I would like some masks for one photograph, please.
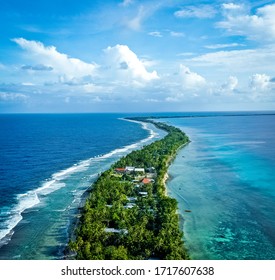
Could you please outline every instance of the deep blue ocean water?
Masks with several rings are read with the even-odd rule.
[[[131,151],[162,137],[164,133],[154,128],[150,124],[144,125],[119,119],[124,115],[114,114],[35,114],[25,115],[20,114],[16,115],[0,115],[0,259],[53,259],[62,257],[64,247],[68,240],[71,228],[72,217],[77,214],[77,209],[83,199],[82,195],[97,177],[99,173],[107,169],[114,162]]]
[[[180,212],[184,220],[182,224],[185,235],[184,239],[192,259],[275,259],[275,115],[225,116],[219,116],[207,117],[164,119],[162,120],[180,128],[187,133],[192,142],[182,150],[169,169],[170,179],[168,183],[168,193],[179,201]]]

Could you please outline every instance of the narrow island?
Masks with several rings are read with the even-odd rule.
[[[167,177],[167,169],[179,149],[190,142],[188,137],[178,128],[143,117],[126,119],[136,121],[149,122],[168,133],[165,137],[129,154],[118,161],[108,170],[102,173],[91,187],[89,196],[82,210],[80,219],[74,237],[69,243],[69,248],[74,254],[74,258],[82,260],[139,260],[150,259],[173,260],[189,258],[183,242],[183,233],[179,227],[179,216],[177,212],[177,201],[167,196],[165,184]]]

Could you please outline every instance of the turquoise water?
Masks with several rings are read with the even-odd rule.
[[[192,142],[181,151],[169,170],[170,179],[168,183],[169,194],[178,200],[180,213],[184,220],[182,224],[185,235],[185,242],[192,259],[275,259],[275,128],[275,115],[268,116],[251,116],[192,118],[170,119],[165,121],[181,128],[188,134]]]

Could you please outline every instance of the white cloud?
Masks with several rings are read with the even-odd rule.
[[[128,46],[124,45],[115,45],[117,46],[105,48],[105,53],[107,54],[111,68],[122,77],[130,80],[135,79],[143,81],[149,81],[154,80],[159,78],[156,71],[151,72],[147,71],[144,64],[137,56],[132,50],[130,50]]]
[[[185,35],[185,34],[181,32],[177,32],[171,31],[170,34],[172,37],[184,37]]]
[[[135,30],[136,31],[140,30],[142,22],[146,17],[147,15],[147,11],[144,6],[140,6],[137,15],[135,17],[127,21],[127,26],[131,29]]]
[[[125,0],[119,4],[122,5],[120,6],[126,7],[134,3],[134,0]]]
[[[270,83],[271,77],[265,74],[255,74],[250,77],[250,86],[253,90],[258,91],[264,91],[269,89],[270,87]]]
[[[233,94],[235,93],[239,93],[239,91],[237,88],[239,84],[238,78],[235,76],[229,76],[226,82],[225,81],[222,85],[218,85],[215,81],[215,83],[209,83],[208,86],[208,91],[210,95],[209,97],[219,98],[216,100],[223,100],[224,97],[228,102],[228,98],[231,98],[233,100],[240,97],[240,95],[238,94]]]
[[[25,86],[35,86],[35,84],[30,82],[23,82],[22,85]]]
[[[229,77],[226,83],[222,85],[221,90],[222,88],[222,91],[230,92],[234,91],[237,87],[238,85],[238,81],[237,77],[233,76],[229,76]]]
[[[202,19],[207,18],[214,18],[217,12],[212,6],[208,5],[202,5],[200,6],[190,6],[175,12],[174,14],[176,17],[183,18],[198,18]]]
[[[152,16],[156,13],[154,12],[171,5],[165,1],[158,1],[155,0],[151,1],[136,1],[138,4],[138,2],[142,2],[142,4],[138,6],[136,12],[135,10],[135,14],[132,13],[132,10],[136,9],[135,5],[133,8],[127,16],[121,18],[118,20],[122,23],[121,24],[135,31],[140,31],[142,28],[142,24]],[[113,17],[113,13],[111,16]]]
[[[184,65],[181,64],[180,67],[180,75],[182,82],[183,87],[189,89],[193,89],[195,90],[205,86],[206,85],[206,81],[205,78],[194,72],[191,72],[189,68]]]
[[[235,47],[246,46],[243,44],[235,43],[232,43],[228,44],[217,44],[211,45],[207,45],[204,47],[210,49],[214,49],[229,48]]]
[[[25,102],[28,98],[28,96],[23,94],[17,93],[12,93],[0,92],[0,101],[11,102]]]
[[[169,31],[171,30],[167,29],[162,32],[158,31],[153,31],[148,33],[148,35],[156,37],[162,37],[167,34],[168,35],[170,35],[172,37],[185,37],[185,33],[181,32]]]
[[[47,65],[55,74],[64,75],[66,80],[69,80],[74,78],[78,78],[89,75],[94,75],[96,71],[97,65],[90,63],[83,62],[79,59],[75,58],[71,58],[66,54],[58,52],[54,46],[44,46],[41,42],[33,41],[29,41],[23,38],[17,38],[12,40],[17,43],[20,47],[26,51],[28,55],[28,59],[33,61],[39,65]]]
[[[158,103],[160,102],[160,100],[152,98],[149,98],[145,100],[147,101],[145,102]]]
[[[238,81],[237,77],[233,76],[230,76],[228,79],[227,83],[225,84],[225,88],[227,88],[232,91],[235,90],[238,85]]]
[[[275,89],[274,78],[271,78],[269,75],[265,74],[260,74],[256,73],[258,74],[254,74],[249,77],[249,88],[248,92],[250,93],[249,96],[251,100],[259,102],[275,102]]]
[[[85,93],[96,93],[105,92],[107,91],[107,87],[104,87],[97,85],[93,83],[87,83],[82,86],[82,90],[83,89]]]
[[[156,31],[151,32],[147,33],[151,36],[156,37],[163,37],[161,33],[162,32]]]
[[[248,73],[252,74],[251,71],[258,72],[263,71],[274,72],[275,50],[275,46],[270,46],[260,49],[247,49],[243,50],[221,51],[209,53],[191,58],[186,60],[189,64],[206,67],[215,67],[216,72],[218,70],[228,71],[236,73]]]
[[[192,56],[196,55],[196,53],[190,52],[185,52],[177,54],[177,56],[184,56],[189,57],[187,56]]]
[[[232,3],[225,3],[223,4],[222,5],[223,9],[228,10],[235,10],[233,11],[243,9],[243,6],[238,4]]]
[[[216,27],[225,29],[229,34],[234,35],[239,35],[246,36],[249,40],[270,41],[274,41],[275,37],[275,4],[267,5],[257,9],[255,14],[247,14],[244,9],[237,9],[238,5],[232,4],[233,5],[228,4],[224,7],[224,3],[223,7],[225,10],[225,20],[217,23]],[[236,9],[238,11],[236,14]]]
[[[164,99],[166,100],[164,101],[169,102],[179,102],[179,99],[176,97],[168,97]]]

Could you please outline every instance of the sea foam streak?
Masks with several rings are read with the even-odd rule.
[[[28,209],[32,208],[40,204],[41,200],[40,198],[49,194],[57,190],[66,186],[66,185],[63,181],[72,175],[86,170],[92,165],[100,161],[103,161],[114,156],[118,157],[123,155],[127,153],[132,150],[136,149],[143,144],[158,136],[158,134],[154,131],[148,127],[148,124],[137,121],[122,119],[126,121],[133,122],[137,123],[141,125],[143,129],[149,131],[149,135],[147,138],[143,139],[136,143],[120,148],[114,150],[104,155],[99,155],[89,159],[81,161],[68,168],[53,174],[50,179],[48,179],[42,183],[42,185],[36,189],[26,192],[26,193],[17,195],[17,199],[18,203],[11,209],[5,212],[1,211],[0,214],[0,218],[3,216],[7,217],[0,227],[0,247],[9,242],[14,232],[13,230],[16,226],[23,218],[22,213]],[[90,175],[92,176],[96,174]]]

